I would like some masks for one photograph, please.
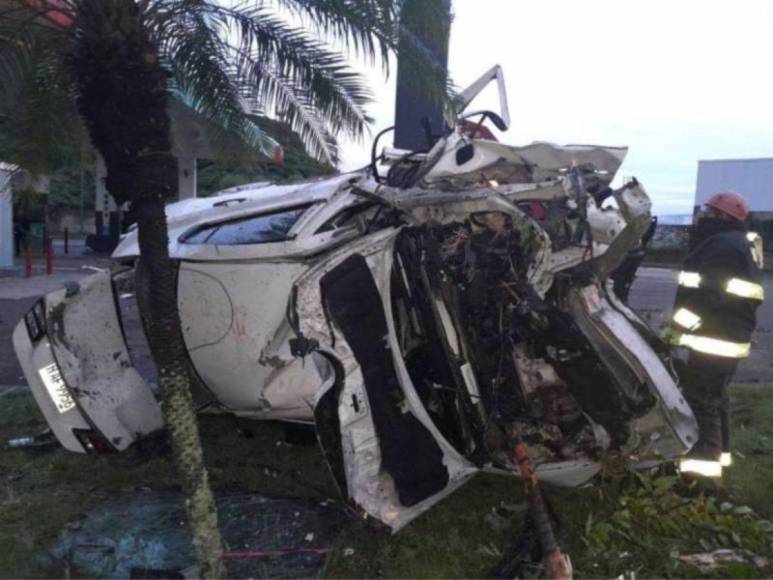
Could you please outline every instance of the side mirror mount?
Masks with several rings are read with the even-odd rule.
[[[455,158],[457,166],[463,165],[472,159],[474,155],[474,146],[472,143],[468,143],[457,149]]]

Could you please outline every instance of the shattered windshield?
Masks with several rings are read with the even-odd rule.
[[[235,220],[201,226],[181,238],[182,243],[194,244],[237,245],[267,243],[285,241],[290,230],[297,221],[310,206],[308,204],[273,212],[241,218]]]

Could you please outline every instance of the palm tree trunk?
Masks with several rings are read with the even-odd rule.
[[[217,515],[200,444],[197,420],[193,408],[190,384],[177,306],[176,277],[175,268],[168,254],[168,238],[163,201],[148,201],[138,205],[136,210],[141,258],[142,278],[149,283],[144,320],[149,343],[159,371],[159,383],[163,396],[162,407],[169,430],[177,469],[187,496],[186,506],[199,562],[201,576],[207,578],[221,576],[220,559],[222,552]]]
[[[164,201],[177,194],[177,173],[171,150],[167,78],[145,27],[140,10],[134,0],[80,0],[77,41],[70,63],[79,87],[78,108],[86,123],[92,142],[104,159],[107,171],[106,186],[118,203],[129,201],[137,218],[141,264],[150,287],[144,319],[148,341],[159,372],[159,384],[163,399],[162,406],[171,437],[176,464],[187,498],[186,506],[202,578],[217,577],[221,572],[222,547],[213,496],[209,484],[194,411],[177,303],[175,266],[169,256]]]

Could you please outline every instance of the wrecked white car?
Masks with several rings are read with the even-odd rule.
[[[650,225],[650,199],[635,180],[613,191],[609,186],[626,153],[625,148],[536,144],[516,148],[478,137],[487,123],[504,130],[509,122],[501,81],[501,113],[462,111],[488,80],[502,78],[497,66],[463,94],[455,127],[426,153],[386,150],[363,171],[300,184],[242,186],[213,197],[188,200],[167,206],[170,252],[178,267],[178,304],[191,371],[209,395],[209,408],[251,418],[313,422],[334,476],[350,498],[366,512],[397,530],[482,469],[516,473],[511,457],[512,434],[525,440],[542,481],[569,486],[585,483],[600,469],[599,456],[610,447],[668,458],[685,453],[697,439],[697,425],[681,394],[666,351],[644,323],[612,292],[610,278]],[[119,451],[164,425],[156,398],[133,365],[122,330],[116,281],[142,272],[136,233],[130,232],[114,252],[114,269],[45,296],[25,317],[14,332],[15,349],[40,408],[62,445],[75,452]],[[140,279],[137,294],[153,290]]]

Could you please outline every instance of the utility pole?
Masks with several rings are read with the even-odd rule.
[[[444,130],[443,101],[447,80],[448,50],[451,20],[451,0],[406,0],[401,10],[397,75],[394,146],[398,148],[409,150],[424,150],[430,147],[430,138],[437,138]]]

